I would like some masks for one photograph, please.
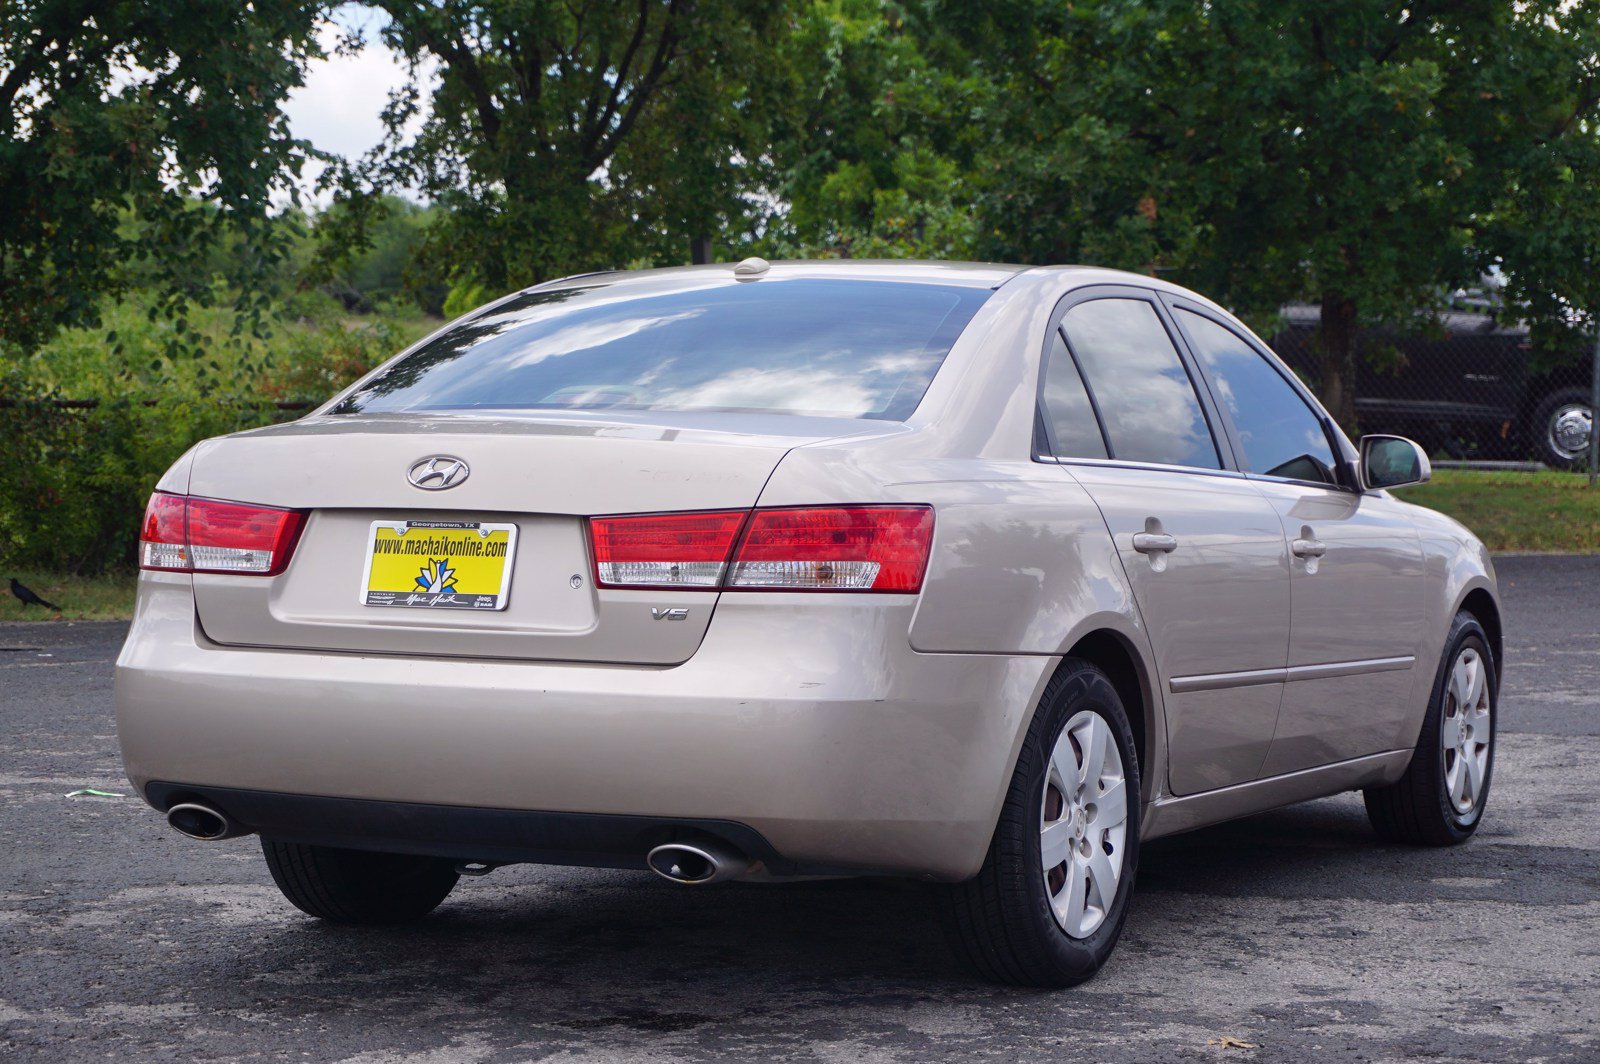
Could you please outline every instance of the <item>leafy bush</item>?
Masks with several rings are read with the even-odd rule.
[[[173,357],[166,341],[178,326],[137,297],[104,308],[104,328],[65,331],[31,359],[0,360],[0,467],[8,472],[0,481],[0,567],[85,575],[97,574],[134,564],[140,516],[157,479],[188,447],[203,439],[296,417],[299,412],[279,410],[275,401],[319,402],[432,327],[414,311],[393,310],[353,319],[322,293],[301,293],[280,308],[283,323],[268,339],[246,341],[230,336],[231,314],[192,308],[185,330],[205,336],[205,357]],[[63,406],[62,399],[86,405]]]
[[[17,387],[6,386],[7,405],[0,407],[0,464],[9,474],[0,480],[0,565],[79,574],[95,574],[134,564],[139,523],[147,498],[162,473],[196,440],[292,417],[270,404],[177,399],[148,406],[139,401],[108,401],[92,408],[63,408],[49,396],[21,394]]]
[[[495,295],[484,285],[474,282],[461,282],[452,287],[442,304],[443,317],[452,320],[490,301]]]
[[[320,402],[407,346],[417,338],[420,330],[389,319],[376,317],[341,327],[288,337],[277,358],[260,374],[259,393],[268,399]]]

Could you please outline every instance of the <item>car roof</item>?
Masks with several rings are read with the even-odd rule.
[[[974,262],[880,259],[747,260],[766,263],[766,268],[749,278],[781,277],[846,278],[996,288],[1017,274],[1031,268],[1023,265]],[[620,271],[601,271],[564,277],[535,287],[546,290],[585,286],[594,284],[663,283],[673,287],[675,281],[689,287],[715,277],[725,277],[739,266],[739,262],[724,262],[716,264]]]

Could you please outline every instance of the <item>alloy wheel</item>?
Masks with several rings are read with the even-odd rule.
[[[1469,818],[1482,795],[1487,775],[1492,735],[1491,706],[1485,663],[1477,650],[1471,646],[1462,648],[1452,665],[1446,687],[1440,735],[1446,792],[1457,818]]]

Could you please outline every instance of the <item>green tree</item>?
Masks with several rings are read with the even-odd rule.
[[[533,0],[374,0],[389,17],[381,37],[412,64],[413,78],[385,112],[391,136],[370,170],[379,181],[410,185],[444,208],[422,252],[427,260],[453,280],[501,290],[567,272],[620,265],[676,247],[679,262],[697,240],[702,254],[715,230],[737,229],[751,208],[743,195],[763,152],[750,82],[761,76],[762,39],[779,29],[782,0],[577,0],[559,5]],[[421,133],[408,143],[405,127],[422,115]]]
[[[1322,305],[1320,391],[1332,414],[1353,425],[1358,325],[1403,319],[1494,265],[1507,271],[1512,311],[1552,324],[1573,308],[1600,309],[1600,183],[1595,182],[1600,86],[1600,6],[1588,0],[1489,0],[1405,5],[1366,0],[1079,0],[1071,4],[1017,2],[994,5],[969,38],[1009,102],[984,190],[986,251],[1030,261],[1083,259],[1171,275],[1249,312],[1263,313],[1295,298]]]
[[[265,283],[293,235],[270,221],[274,200],[290,199],[306,148],[292,139],[280,105],[317,49],[315,31],[324,5],[306,0],[188,0],[9,0],[0,6],[0,347],[28,353],[64,326],[96,323],[101,302],[129,284],[129,263],[146,262],[164,297],[160,308],[180,323],[186,300],[211,301],[211,277],[199,268],[217,246],[232,238],[242,241],[248,253],[228,255],[241,327],[258,328],[270,294]]]
[[[967,258],[972,254],[977,237],[971,167],[992,133],[980,125],[987,100],[997,89],[950,30],[945,13],[920,0],[812,0],[798,15],[775,64],[785,81],[773,127],[774,195],[781,207],[761,246],[772,254],[786,256]]]
[[[315,253],[303,272],[351,311],[370,312],[377,304],[410,294],[425,313],[438,314],[448,289],[415,268],[415,256],[439,210],[421,206],[394,195],[340,197],[315,218],[311,228]]]

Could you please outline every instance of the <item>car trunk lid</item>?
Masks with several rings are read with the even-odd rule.
[[[418,656],[449,656],[668,665],[688,660],[700,643],[717,597],[711,590],[596,590],[585,518],[599,514],[750,508],[776,464],[791,447],[818,440],[899,428],[862,420],[763,415],[701,415],[692,419],[546,415],[490,417],[419,415],[318,417],[209,442],[196,453],[189,485],[190,495],[306,510],[310,514],[287,570],[278,577],[196,573],[194,594],[201,627],[211,640],[224,644]],[[505,604],[499,611],[366,605],[367,562],[374,522],[487,523],[515,526],[516,540]],[[437,455],[462,460],[468,471],[446,490],[420,490],[407,480],[413,465]]]

